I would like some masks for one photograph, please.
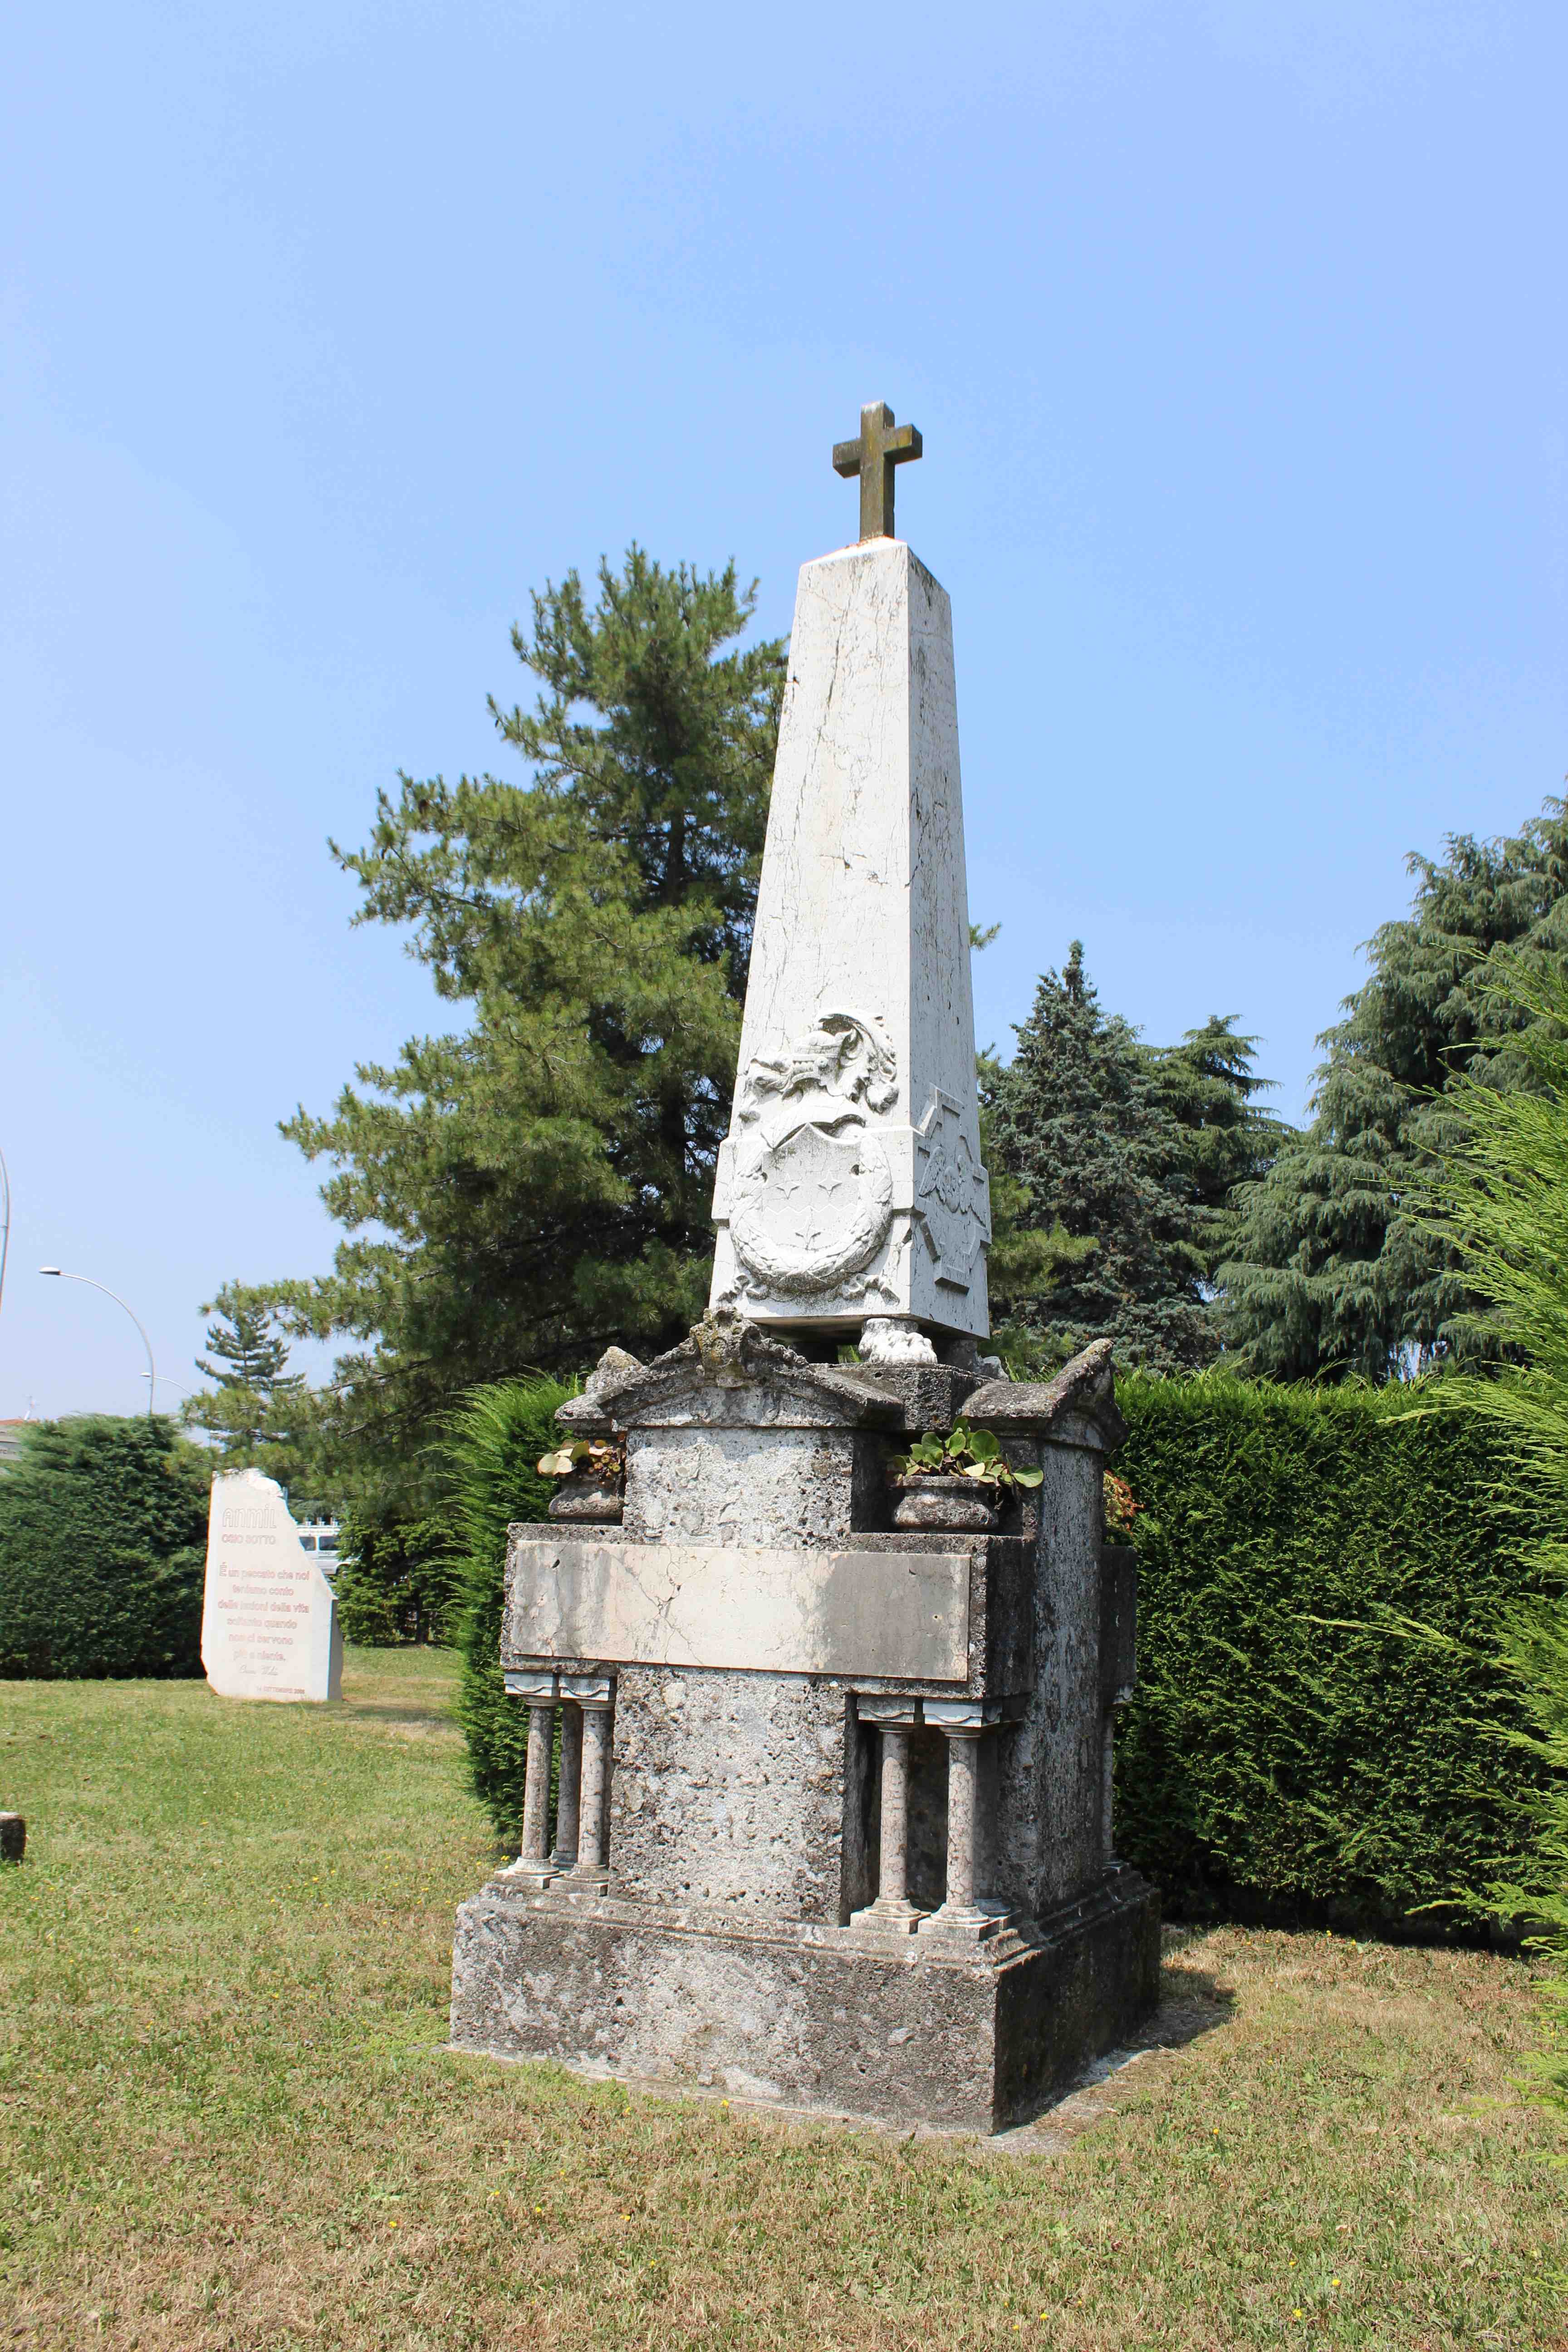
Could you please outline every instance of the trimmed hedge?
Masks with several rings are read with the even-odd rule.
[[[536,1469],[539,1457],[560,1442],[554,1412],[576,1390],[546,1379],[497,1383],[474,1391],[454,1419],[446,1455],[454,1496],[461,1618],[458,1643],[463,1657],[458,1712],[467,1738],[470,1782],[501,1837],[514,1843],[521,1830],[529,1709],[506,1696],[500,1659],[507,1530],[510,1522],[542,1522],[555,1485]]]
[[[1542,1766],[1506,1738],[1524,1726],[1518,1690],[1498,1657],[1500,1622],[1539,1582],[1530,1559],[1542,1514],[1498,1434],[1479,1417],[1445,1409],[1433,1382],[1384,1390],[1284,1388],[1214,1373],[1192,1380],[1121,1379],[1117,1393],[1131,1433],[1115,1463],[1143,1508],[1132,1536],[1139,1558],[1139,1690],[1121,1719],[1117,1747],[1118,1852],[1150,1874],[1176,1913],[1436,1930],[1486,1921],[1489,1886],[1519,1874],[1540,1821]]]
[[[345,1641],[374,1647],[423,1643],[444,1646],[453,1640],[460,1608],[450,1517],[442,1512],[413,1519],[375,1517],[360,1507],[349,1507],[339,1519],[340,1563],[334,1581],[338,1622]]]
[[[211,1465],[163,1418],[86,1416],[26,1430],[19,1461],[0,1475],[0,1678],[200,1676],[200,1630]]]

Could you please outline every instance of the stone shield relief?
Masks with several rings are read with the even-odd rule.
[[[788,1293],[831,1290],[868,1265],[887,1236],[892,1212],[892,1179],[886,1155],[873,1133],[861,1122],[847,1120],[833,1128],[806,1122],[741,1163],[731,1216],[731,1237],[740,1265],[770,1289]]]
[[[758,1292],[791,1295],[832,1293],[862,1273],[881,1250],[892,1222],[893,1183],[889,1162],[865,1114],[884,1115],[898,1098],[896,1058],[873,1024],[849,1013],[827,1013],[793,1041],[780,1056],[753,1056],[742,1083],[739,1123],[751,1129],[739,1149],[729,1229],[739,1269]]]

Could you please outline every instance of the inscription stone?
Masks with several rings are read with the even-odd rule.
[[[672,1543],[598,1543],[587,1536],[542,1536],[521,1528],[510,1538],[504,1650],[527,1658],[596,1659],[798,1675],[905,1676],[960,1682],[968,1662],[970,1558],[967,1552],[816,1551]]]
[[[342,1645],[331,1589],[317,1562],[304,1551],[279,1485],[255,1469],[215,1477],[212,1487],[201,1643],[202,1660],[212,1689],[224,1697],[323,1701],[341,1698]]]

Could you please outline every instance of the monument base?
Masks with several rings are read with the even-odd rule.
[[[715,1923],[695,1913],[663,1911],[501,1874],[458,1910],[450,2036],[455,2048],[500,2057],[549,2060],[587,2071],[875,2119],[988,2134],[1028,2121],[1079,2076],[1086,2062],[1124,2040],[1158,1998],[1158,1897],[1136,1872],[1114,1865],[1093,1891],[1044,1917],[973,1942],[801,1922],[764,1933]]]

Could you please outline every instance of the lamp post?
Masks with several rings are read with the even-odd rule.
[[[42,1276],[79,1281],[100,1291],[110,1297],[128,1314],[138,1330],[146,1351],[148,1363],[149,1394],[148,1412],[150,1417],[154,1413],[156,1372],[152,1345],[144,1328],[127,1303],[105,1286],[94,1280],[55,1266],[45,1266],[38,1269]]]

